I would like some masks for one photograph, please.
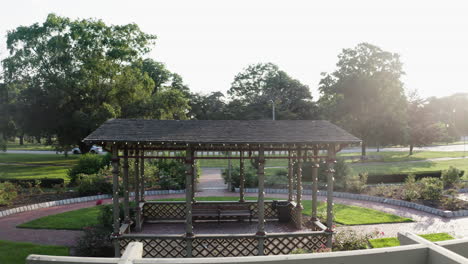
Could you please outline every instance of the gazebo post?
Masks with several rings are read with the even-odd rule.
[[[129,147],[125,146],[124,151],[123,171],[123,175],[124,195],[124,201],[123,205],[124,209],[124,222],[128,224],[130,223],[129,204],[129,174],[128,153],[128,148]]]
[[[187,148],[186,153],[185,166],[186,164],[186,236],[188,237],[192,237],[193,235],[192,216],[192,189],[193,167],[193,151],[189,148]],[[191,246],[190,248],[190,254],[188,251],[188,256],[191,256]],[[191,243],[187,243],[188,246]]]
[[[317,204],[318,180],[318,176],[319,160],[317,156],[318,156],[318,149],[314,148],[313,152],[314,158],[314,163],[312,166],[312,212],[311,216],[312,216],[311,220],[314,221],[318,220],[317,215]]]
[[[244,186],[245,188],[244,169],[244,151],[240,151],[240,159],[239,174],[240,180],[239,187],[240,197],[239,202],[245,202],[245,193]]]
[[[288,201],[291,202],[293,201],[293,186],[294,188],[293,179],[293,164],[292,151],[290,150],[288,150]]]
[[[141,231],[141,225],[142,227],[141,218],[141,209],[139,204],[140,202],[140,187],[139,166],[139,152],[138,150],[134,150],[135,159],[134,160],[134,192],[135,196],[134,198],[136,209],[136,215],[135,219],[136,223],[136,231],[139,232]]]
[[[119,196],[119,192],[118,194],[119,188],[119,168],[118,147],[115,145],[111,146],[112,160],[111,158],[113,170],[112,169],[113,180],[113,199],[112,197],[113,205],[113,232],[112,236],[113,236],[114,251],[115,257],[120,257],[120,244],[117,238],[120,236],[119,229],[120,231],[120,215]]]
[[[144,149],[143,147],[142,150],[140,152],[140,173],[139,171],[140,177],[140,184],[139,182],[140,190],[140,202],[144,202],[145,200],[145,162],[144,158],[145,154]]]
[[[196,187],[196,181],[197,169],[195,165],[195,152],[193,152],[192,174],[191,185],[192,190],[191,195],[192,195],[191,199],[192,203],[195,203],[196,201],[195,197]]]
[[[302,212],[303,208],[302,203],[302,166],[303,162],[302,153],[303,153],[300,148],[298,148],[297,153],[297,165],[296,192],[296,209],[295,207],[296,218],[295,225],[296,223],[296,228],[301,229],[302,229]]]
[[[327,230],[325,231],[332,232],[333,232],[333,195],[334,173],[334,167],[336,151],[335,148],[335,144],[329,144],[327,152],[327,208]],[[327,242],[327,247],[331,248],[332,246],[332,242],[331,235],[329,239]]]
[[[266,235],[265,228],[265,221],[264,202],[264,198],[265,194],[264,189],[264,163],[265,165],[264,148],[261,144],[258,151],[258,169],[257,173],[258,177],[258,215],[258,229],[256,235],[260,236],[258,244],[258,255],[264,255],[264,236]]]

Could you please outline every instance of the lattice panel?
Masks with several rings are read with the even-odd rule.
[[[273,204],[270,200],[269,202],[265,202],[264,208],[265,216],[266,219],[278,219],[278,213],[276,209],[273,209]],[[257,203],[253,203],[251,204],[251,208],[253,211],[253,218],[258,218],[258,205]]]
[[[187,257],[186,242],[184,238],[171,239],[157,238],[146,238],[142,239],[138,238],[119,238],[120,250],[122,255],[127,245],[131,242],[143,242],[143,257],[148,258],[172,258]]]
[[[150,220],[179,219],[185,219],[185,215],[186,205],[185,203],[145,203],[143,207],[143,215],[146,219]]]
[[[193,247],[192,253],[193,257],[226,257],[249,256],[254,256],[258,255],[258,240],[255,238],[245,238],[235,237],[233,238],[195,238],[192,243]]]
[[[309,251],[315,251],[325,246],[327,241],[328,235],[324,234],[315,234],[311,235],[298,236],[270,237],[266,238],[264,242],[264,255],[275,255],[290,254],[293,250],[298,249],[303,249]]]

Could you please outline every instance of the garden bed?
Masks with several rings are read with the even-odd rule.
[[[14,199],[10,205],[0,205],[0,211],[22,206],[52,201],[68,199],[79,197],[78,196],[77,192],[69,191],[70,192],[56,193],[47,193],[27,195],[26,194],[20,195]]]

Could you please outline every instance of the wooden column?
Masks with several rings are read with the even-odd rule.
[[[302,212],[303,208],[302,201],[302,166],[303,162],[302,153],[301,149],[299,148],[297,152],[297,156],[298,156],[297,161],[297,165],[296,192],[296,209],[295,207],[296,213],[296,227],[299,229],[303,228],[302,227]]]
[[[130,217],[129,210],[130,212],[129,205],[129,174],[128,153],[128,149],[126,145],[124,150],[123,171],[123,175],[124,195],[124,201],[123,205],[124,209],[124,221],[125,223],[129,223],[131,222]]]
[[[141,156],[140,161],[140,173],[139,171],[140,177],[140,185],[139,183],[140,189],[140,202],[144,202],[145,200],[145,162],[144,158],[145,154],[144,150],[141,150],[140,152]]]
[[[197,169],[195,165],[195,152],[193,152],[193,156],[192,171],[192,178],[191,183],[192,193],[191,191],[192,196],[191,200],[194,204],[196,201],[195,197],[196,191],[196,181]]]
[[[240,165],[239,169],[240,169],[239,173],[240,181],[239,185],[240,197],[239,202],[245,202],[245,184],[244,165],[244,151],[241,151],[240,154]]]
[[[327,154],[328,155],[327,160],[327,231],[332,232],[333,232],[333,195],[334,173],[334,165],[336,161],[335,160],[335,144],[329,144]],[[332,245],[331,236],[328,242],[327,241],[327,245],[330,249]]]
[[[264,189],[264,165],[265,163],[264,150],[263,146],[260,146],[258,153],[258,163],[259,161],[257,174],[258,176],[258,228],[257,235],[265,235],[265,231],[264,202],[264,198],[265,194]]]
[[[136,210],[135,225],[136,223],[136,231],[141,231],[141,224],[142,226],[141,219],[141,212],[142,208],[140,208],[140,187],[139,166],[139,160],[138,155],[139,157],[139,151],[135,149],[134,153],[135,157],[134,162],[134,193],[135,195],[134,199]]]
[[[291,202],[293,201],[293,187],[294,189],[293,177],[294,167],[293,169],[294,164],[293,162],[292,151],[290,150],[288,150],[288,201]]]
[[[314,157],[314,163],[312,166],[312,212],[311,216],[312,216],[311,220],[314,221],[318,220],[317,215],[317,203],[318,181],[318,177],[319,159],[317,158],[318,154],[318,149],[314,149],[313,153]]]
[[[186,154],[185,164],[186,166],[186,236],[188,237],[192,237],[193,235],[192,214],[192,189],[193,167],[193,153],[192,149],[188,148],[187,147]]]
[[[113,178],[113,199],[112,197],[113,205],[113,237],[115,238],[120,236],[119,232],[120,228],[120,217],[119,194],[119,167],[118,148],[115,144],[111,147],[112,155],[112,160],[111,158],[113,168],[112,172]],[[114,251],[115,257],[120,257],[120,245],[118,240],[114,238],[113,242],[114,246]]]

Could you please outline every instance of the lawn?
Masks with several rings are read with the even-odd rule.
[[[19,141],[13,142],[12,143],[11,141],[7,143],[7,150],[21,150],[40,151],[53,151],[54,149],[54,147],[36,143],[26,143],[26,142],[22,145],[19,144]]]
[[[369,242],[373,248],[377,248],[390,247],[399,246],[400,244],[399,240],[395,237],[390,237],[392,238],[385,238],[375,239],[369,240]],[[422,237],[432,242],[441,241],[454,239],[455,238],[446,233],[434,233],[430,234],[420,235]]]
[[[56,155],[52,154],[24,154],[4,153],[0,153],[0,163],[16,163],[36,165],[40,164],[41,165],[55,165],[72,166],[78,161],[79,155],[70,155],[66,157],[60,154]]]
[[[0,156],[0,163],[9,163],[0,165],[0,178],[15,179],[29,179],[52,178],[62,178],[68,181],[67,174],[70,167],[77,163],[79,157],[75,156],[64,157],[63,155],[37,154],[23,154],[1,153]]]
[[[97,224],[97,217],[99,213],[99,206],[96,206],[44,217],[19,225],[20,228],[47,229],[63,229],[78,230],[91,225]],[[351,206],[339,204],[335,204],[335,219],[337,223],[345,225],[373,224],[384,223],[410,222],[412,220],[408,218],[404,218],[375,210],[355,206]],[[239,197],[197,197],[197,201],[237,201]],[[311,201],[304,201],[304,215],[311,215]],[[174,198],[172,199],[162,199],[159,201],[184,201],[184,198]],[[326,204],[320,201],[319,205],[319,209],[325,209]],[[247,200],[256,200],[256,197],[246,197]],[[273,200],[273,198],[265,198],[268,200]]]
[[[379,156],[379,159],[377,161],[386,162],[398,162],[411,161],[431,159],[440,158],[450,157],[451,158],[462,157],[466,154],[462,151],[415,151],[411,156],[406,152],[387,151],[385,152],[368,152],[367,154],[370,156]],[[337,156],[343,157],[361,156],[361,153],[355,152],[353,153],[341,153]],[[369,160],[362,162],[364,163],[376,161],[375,158],[374,160]]]
[[[40,218],[16,226],[20,228],[43,229],[57,229],[76,230],[80,230],[88,226],[92,226],[97,224],[97,218],[99,214],[99,210],[100,206],[92,206],[94,207],[85,208],[76,210],[53,215],[51,215]]]
[[[23,242],[18,242],[4,241],[0,240],[0,263],[11,264],[24,264],[27,256],[31,254],[49,255],[60,256],[69,256],[69,248],[61,246],[57,246],[41,245]]]

